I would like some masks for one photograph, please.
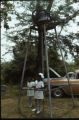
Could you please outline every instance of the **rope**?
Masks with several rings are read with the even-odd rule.
[[[60,44],[60,40],[59,42],[58,38],[62,30],[61,28],[61,30],[58,36],[58,33],[57,35],[56,26],[55,28],[55,32],[57,41],[61,54],[64,65],[67,76],[69,88],[71,93],[73,106],[75,106],[74,102],[74,98],[72,90],[70,83],[69,76],[67,73],[68,73],[67,70],[66,64],[65,63],[65,59],[62,53],[62,49]],[[62,28],[63,28],[63,27],[62,26]]]

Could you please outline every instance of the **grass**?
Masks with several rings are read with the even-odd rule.
[[[31,108],[28,108],[28,102],[26,94],[26,90],[23,90],[21,98],[21,102],[20,107],[21,105],[21,111],[18,111],[17,106],[18,99],[18,95],[19,91],[18,86],[8,86],[7,90],[6,92],[1,94],[1,118],[50,118],[49,105],[49,101],[48,97],[45,97],[44,102],[44,112],[42,109],[42,112],[38,115],[37,116],[34,112],[33,113]],[[53,114],[53,118],[79,118],[79,97],[75,97],[74,99],[75,101],[75,105],[76,105],[73,109],[72,104],[72,99],[69,97],[70,98],[66,97],[58,99],[52,97],[52,104]],[[34,104],[34,97],[33,99],[33,106]]]

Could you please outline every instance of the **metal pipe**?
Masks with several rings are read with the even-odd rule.
[[[55,32],[58,44],[61,54],[64,65],[67,76],[68,82],[69,87],[72,99],[73,106],[75,106],[74,102],[74,98],[72,90],[70,83],[69,76],[67,73],[69,73],[67,71],[67,67],[66,66],[64,57],[62,53],[62,49],[60,43],[59,39],[58,41],[58,37],[57,32],[55,27]]]
[[[42,72],[44,76],[44,57],[43,54],[44,56],[43,51],[43,44],[44,46],[43,41],[43,32],[42,35],[42,43],[41,41],[42,45]]]
[[[39,90],[35,88],[31,88],[31,89],[27,87],[23,87],[22,90],[28,90],[41,91],[47,91],[48,93],[48,89],[46,88],[39,89]],[[65,85],[60,85],[56,88],[52,88],[51,91],[57,90],[59,88],[63,88],[69,86],[67,84]]]
[[[26,52],[25,56],[23,69],[22,74],[20,86],[20,89],[18,99],[18,106],[17,104],[18,107],[18,111],[20,109],[20,105],[21,97],[21,92],[23,84],[24,76],[25,68],[27,60],[28,49],[29,41],[31,34],[31,29],[30,31],[29,38],[28,39],[28,43],[26,44],[27,48],[26,46]]]
[[[52,119],[52,109],[51,96],[51,92],[50,83],[50,79],[48,78],[50,78],[49,74],[49,70],[48,59],[48,53],[47,48],[46,35],[46,27],[44,23],[44,36],[45,48],[46,61],[46,66],[47,72],[48,84],[49,96],[49,102],[50,112],[50,116]]]

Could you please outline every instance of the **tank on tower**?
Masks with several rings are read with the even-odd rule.
[[[34,24],[40,25],[38,24],[45,24],[51,21],[50,13],[45,10],[38,11],[38,13],[35,9],[32,14],[32,17]]]

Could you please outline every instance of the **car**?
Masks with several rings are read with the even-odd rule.
[[[74,78],[75,77],[75,73],[73,72],[70,72],[66,73],[68,74],[64,76],[65,77],[67,78],[67,75],[69,76],[69,78]]]
[[[73,94],[74,95],[79,95],[79,70],[74,71],[76,72],[72,72],[66,73],[68,74],[63,77],[55,78],[50,78],[51,92],[52,95],[57,98],[63,97],[65,94],[68,95],[70,95],[70,91],[68,82],[67,75],[69,75],[69,81],[71,82],[69,82],[71,86]],[[45,87],[47,87],[48,83],[46,79],[46,77],[44,81],[45,83]]]

